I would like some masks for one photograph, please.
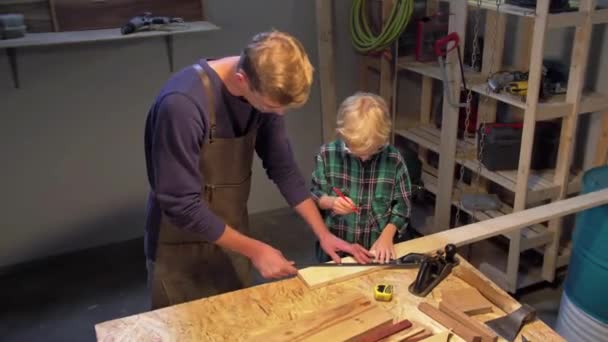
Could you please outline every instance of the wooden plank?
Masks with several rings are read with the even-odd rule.
[[[399,332],[405,329],[412,327],[412,323],[406,319],[390,325],[391,326],[380,326],[369,331],[362,335],[357,337],[356,342],[376,342],[382,339]]]
[[[478,272],[473,272],[469,269],[458,267],[453,270],[453,274],[467,283],[477,290],[501,310],[507,313],[509,313],[520,307],[520,304],[514,299],[494,284],[480,273]]]
[[[378,307],[374,307],[354,317],[350,317],[342,321],[328,327],[310,336],[299,341],[313,342],[340,341],[356,341],[370,331],[375,329],[379,329],[389,327],[393,324],[393,316],[385,310]],[[291,337],[281,341],[294,341]]]
[[[182,30],[168,31],[155,31],[141,32],[136,34],[122,35],[119,28],[113,29],[89,30],[84,31],[62,32],[30,33],[23,37],[14,39],[0,40],[0,48],[19,48],[37,46],[43,46],[100,42],[120,40],[124,40],[139,39],[153,37],[161,37],[174,35],[201,32],[216,31],[219,27],[209,22],[201,21],[197,22],[187,22],[188,28]]]
[[[448,329],[452,331],[463,339],[468,342],[481,342],[482,340],[480,334],[464,325],[458,321],[426,302],[421,302],[418,307],[418,309]]]
[[[425,332],[425,328],[415,324],[412,327],[401,332],[399,332],[387,337],[380,340],[377,342],[399,342],[408,340],[409,338],[422,333]]]
[[[503,63],[503,54],[506,25],[506,15],[502,13],[497,13],[494,11],[486,11],[486,21],[484,38],[486,36],[483,52],[481,74],[487,77],[501,68]],[[480,100],[478,117],[480,122],[496,122],[496,113],[497,103],[495,99],[485,97]]]
[[[98,29],[116,28],[120,27],[126,23],[132,18],[145,12],[150,12],[154,15],[158,15],[183,18],[186,21],[199,21],[203,19],[201,4],[201,0],[176,0],[169,2],[162,0],[152,0],[140,1],[124,0],[102,1],[62,0],[54,0],[54,5],[59,31],[72,31]]]
[[[58,32],[59,30],[58,22],[55,7],[55,3],[54,5],[55,0],[48,0],[49,11],[51,19],[51,22],[53,29],[54,32]]]
[[[593,24],[607,23],[608,21],[608,9],[604,8],[605,9],[600,9],[592,11],[591,15],[591,19]]]
[[[596,148],[594,164],[597,167],[606,164],[608,161],[608,112],[602,113],[602,117],[601,130],[600,134]]]
[[[379,94],[386,102],[388,104],[392,103],[392,99],[393,81],[393,71],[391,67],[391,63],[389,59],[385,58],[381,53],[379,57],[380,69],[380,75]],[[395,1],[393,0],[383,0],[382,3],[382,22],[384,23],[389,17]],[[398,56],[394,56],[395,58]]]
[[[492,312],[492,304],[484,297],[481,294],[476,288],[466,288],[462,289],[453,290],[442,293],[442,301],[448,302],[460,310],[467,314],[472,315],[482,314]]]
[[[426,253],[433,252],[444,247],[447,243],[452,243],[458,246],[466,245],[492,237],[513,232],[518,232],[522,228],[587,209],[608,203],[608,189],[601,190],[544,205],[456,228],[425,236],[412,240],[396,244],[395,249],[398,257],[403,256],[411,252]],[[298,270],[298,277],[304,281],[311,288],[316,288],[336,283],[386,268],[385,266],[356,266],[343,268],[335,267],[311,267]],[[342,262],[356,262],[350,257],[342,258]]]
[[[578,26],[582,24],[585,20],[585,13],[579,12],[568,12],[553,14],[548,15],[547,29],[554,29],[567,27]]]
[[[268,342],[292,340],[293,341],[300,341],[315,334],[316,333],[333,325],[355,316],[359,315],[366,311],[376,307],[370,300],[362,296],[359,295],[355,296],[348,296],[339,302],[340,304],[324,310],[310,314],[296,321],[292,324],[280,326],[252,337],[252,340]]]
[[[532,37],[532,47],[530,61],[530,68],[528,80],[528,90],[526,100],[526,107],[524,115],[524,122],[518,167],[518,176],[516,186],[514,205],[513,208],[515,212],[526,209],[528,184],[530,173],[532,150],[534,142],[534,136],[536,121],[536,113],[538,104],[541,78],[542,76],[542,63],[548,12],[550,0],[538,0],[537,4],[536,15]],[[518,232],[512,234],[509,245],[508,260],[506,274],[508,290],[512,292],[516,291],[521,247],[521,236]]]
[[[324,142],[332,141],[335,135],[337,106],[336,100],[335,67],[334,69],[335,58],[334,53],[333,22],[333,1],[320,0],[316,0],[317,38],[319,65],[319,75],[321,94],[322,130]]]
[[[420,109],[420,124],[424,125],[428,125],[431,121],[432,102],[433,88],[433,79],[426,76],[422,76],[422,83],[420,103],[421,108]]]
[[[449,302],[443,300],[439,302],[439,310],[445,313],[461,323],[470,329],[478,333],[481,337],[481,341],[486,342],[496,342],[498,338],[496,334],[486,326],[481,323],[475,319],[472,318],[454,306]]]
[[[554,183],[560,188],[558,199],[566,198],[567,193],[573,150],[575,143],[579,109],[584,85],[592,31],[593,29],[589,12],[593,10],[596,4],[596,0],[580,0],[579,11],[586,14],[584,23],[575,30],[574,42],[571,59],[566,98],[568,103],[573,105],[572,111],[562,120],[562,126],[556,166]],[[554,281],[558,254],[560,246],[562,218],[557,218],[549,222],[549,230],[554,237],[551,243],[546,246],[543,261],[542,277],[549,282]]]
[[[450,227],[451,210],[452,202],[452,190],[454,182],[454,170],[456,159],[456,151],[459,109],[450,105],[446,98],[443,102],[443,111],[439,158],[438,194],[436,198],[433,230],[436,232]],[[457,32],[460,37],[461,42],[467,41],[465,36],[467,17],[467,0],[454,0],[450,2],[450,12],[454,15],[450,16],[449,27],[449,32]],[[460,86],[462,82],[459,68],[458,57],[455,52],[448,54],[447,63],[448,72],[447,73],[448,80],[452,86],[450,87],[452,99],[459,102],[460,96]],[[461,46],[460,53],[464,50]]]

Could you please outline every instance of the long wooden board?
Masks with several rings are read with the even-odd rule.
[[[404,242],[394,245],[398,257],[403,256],[411,252],[424,253],[429,253],[443,248],[446,244],[451,243],[460,246],[466,245],[492,237],[511,232],[524,227],[567,215],[608,203],[608,189],[601,190],[525,210],[445,231]],[[317,288],[349,279],[385,268],[381,266],[356,266],[354,267],[308,267],[298,271],[298,276],[309,288]],[[342,262],[356,262],[351,257],[342,258]]]

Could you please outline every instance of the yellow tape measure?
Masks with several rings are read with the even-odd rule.
[[[379,301],[391,301],[393,293],[393,287],[392,285],[382,284],[377,284],[374,288],[374,298]]]

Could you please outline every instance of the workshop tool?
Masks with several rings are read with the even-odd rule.
[[[414,282],[408,288],[411,293],[417,296],[424,297],[429,293],[445,278],[449,275],[453,267],[458,264],[458,260],[455,258],[456,250],[456,246],[453,244],[447,244],[444,249],[445,255],[443,251],[437,251],[436,255],[432,256],[427,256],[423,259],[418,273]]]
[[[452,98],[450,88],[450,82],[447,75],[446,62],[444,62],[443,58],[447,58],[448,53],[455,49],[457,50],[463,88],[467,90],[462,60],[461,58],[459,44],[460,39],[458,34],[456,32],[452,32],[443,38],[436,41],[435,44],[435,53],[439,63],[442,77],[444,92],[444,96],[453,107],[460,108],[466,107],[466,103],[458,103]],[[450,43],[454,44],[450,47],[449,47]]]
[[[346,197],[341,191],[341,190],[336,187],[331,188],[333,189],[333,190],[336,194],[347,202],[350,203],[350,202]],[[352,204],[350,204],[351,208],[357,213],[360,213],[360,209]]]
[[[23,14],[0,14],[0,39],[10,39],[19,38],[25,36],[26,30],[26,26],[24,23],[24,18]]]
[[[448,30],[449,14],[445,12],[438,12],[434,15],[430,16],[426,16],[418,20],[417,25],[415,51],[415,60],[421,62],[428,62],[436,59],[434,48],[434,43],[439,39],[447,34]]]
[[[387,302],[392,300],[393,292],[393,286],[389,284],[378,284],[374,286],[374,298],[379,301],[385,301]]]
[[[131,18],[121,29],[121,33],[124,35],[130,34],[142,31],[159,30],[166,30],[171,28],[175,24],[184,24],[184,19],[177,17],[153,16],[150,12],[146,12],[138,16]]]
[[[514,341],[523,324],[534,319],[535,317],[536,310],[529,305],[524,303],[520,308],[502,317],[492,320],[486,322],[487,325],[499,335],[509,341]]]
[[[505,88],[505,91],[510,94],[513,95],[525,97],[527,94],[528,85],[528,81],[526,80],[524,81],[517,81],[508,83]]]
[[[427,254],[415,253],[410,253],[400,258],[391,260],[387,263],[382,263],[376,262],[364,264],[359,263],[355,262],[349,262],[335,263],[331,262],[323,263],[298,263],[297,266],[302,267],[358,267],[377,266],[405,268],[415,268],[420,266],[421,264],[428,256]]]
[[[462,207],[470,211],[479,211],[496,210],[500,209],[502,205],[497,195],[493,194],[482,194],[464,193],[461,197],[461,201]]]
[[[528,79],[528,72],[512,71],[501,71],[495,73],[490,76],[487,82],[488,87],[492,92],[497,93],[503,90],[508,84],[512,82],[525,81]]]

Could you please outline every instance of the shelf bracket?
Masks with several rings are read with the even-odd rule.
[[[172,35],[167,35],[163,38],[165,38],[165,42],[166,46],[168,60],[169,66],[169,71],[172,73],[174,70],[173,51],[173,39]]]
[[[19,83],[18,70],[16,48],[7,48],[6,51],[7,54],[10,67],[11,68],[13,81],[15,88],[19,89],[20,87]]]

